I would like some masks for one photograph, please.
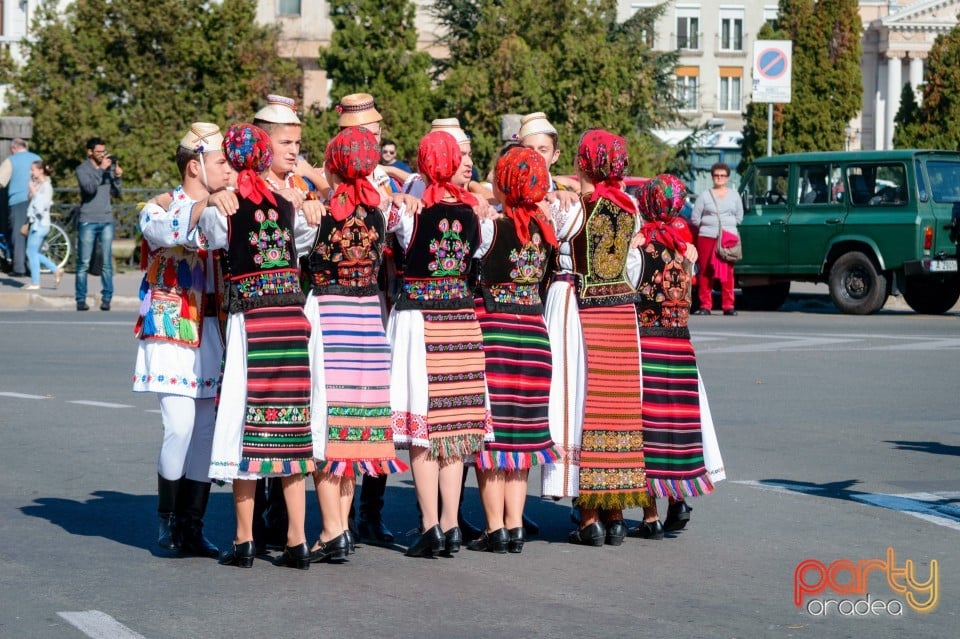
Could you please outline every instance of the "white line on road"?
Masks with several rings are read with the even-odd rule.
[[[68,403],[91,406],[109,408],[133,408],[134,406],[130,405],[114,403],[103,402],[84,400],[73,400],[66,402]]]
[[[110,616],[100,611],[92,610],[81,612],[59,612],[58,615],[92,639],[145,639],[144,636],[131,630],[118,622]]]
[[[732,482],[767,491],[830,497],[849,500],[859,503],[897,511],[960,532],[960,509],[952,503],[956,498],[957,492],[930,492],[893,494],[847,491],[842,495],[838,495],[821,486],[777,482],[775,481],[735,480]]]
[[[0,392],[0,396],[7,397],[25,399],[49,399],[49,397],[37,395],[14,392]]]

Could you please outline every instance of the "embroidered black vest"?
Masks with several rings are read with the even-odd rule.
[[[505,217],[495,220],[494,236],[491,246],[481,261],[479,293],[483,296],[486,311],[536,315],[544,313],[540,287],[546,277],[553,248],[543,240],[538,223],[529,221],[530,242],[522,244],[517,234],[514,220]]]
[[[573,269],[578,275],[578,302],[581,307],[615,306],[635,302],[635,289],[628,280],[626,269],[629,246],[635,231],[635,217],[604,198],[589,203],[581,198],[586,218],[583,227],[570,241],[573,261]]]
[[[689,338],[688,320],[690,307],[691,279],[682,254],[678,255],[658,242],[649,242],[640,248],[643,259],[643,271],[638,285],[636,306],[638,315],[639,333],[642,336]]]
[[[426,208],[416,217],[411,241],[405,252],[403,280],[396,304],[397,310],[420,309],[460,309],[473,307],[473,296],[468,283],[470,273],[471,257],[479,242],[479,226],[473,210],[468,206],[461,204],[450,204],[441,202]]]
[[[299,283],[294,234],[295,211],[288,201],[277,195],[278,206],[274,207],[269,201],[263,200],[259,206],[244,197],[239,199],[239,210],[228,218],[228,245],[225,255],[227,310],[232,313],[260,307],[302,305],[306,302]]]
[[[323,217],[320,224],[317,238],[312,251],[306,260],[309,283],[316,295],[324,294],[358,296],[376,295],[378,291],[378,275],[383,261],[386,225],[382,214],[378,210],[359,207],[355,212],[338,223],[330,214]]]

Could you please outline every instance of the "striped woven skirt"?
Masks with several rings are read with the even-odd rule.
[[[247,400],[241,446],[240,472],[265,475],[306,473],[314,470],[310,417],[310,385],[308,347],[310,327],[300,307],[284,307],[254,308],[244,312],[247,347]]]
[[[634,306],[630,305],[579,309],[587,355],[586,395],[581,454],[579,505],[584,508],[622,509],[652,504],[647,485],[644,457],[644,439],[641,427],[641,376],[636,313]]]
[[[322,358],[324,385],[321,401],[314,403],[314,427],[325,440],[322,456],[318,461],[318,469],[335,475],[352,476],[356,473],[379,475],[406,471],[408,466],[397,458],[392,436],[390,413],[390,349],[383,327],[379,296],[356,297],[333,295],[322,295],[307,303],[307,314],[316,321],[314,337],[322,342],[318,349],[323,353],[311,354]]]
[[[671,497],[680,499],[708,494],[714,489],[704,464],[697,365],[693,346],[689,339],[661,337],[641,337],[643,384],[643,426],[647,475],[650,494],[656,497]]]
[[[493,441],[487,441],[477,460],[478,467],[486,469],[523,470],[540,464],[556,462],[562,455],[551,438],[548,417],[552,363],[549,339],[542,316],[510,313],[488,312],[482,299],[478,299],[476,311],[482,334],[485,359],[485,370],[493,432]]]

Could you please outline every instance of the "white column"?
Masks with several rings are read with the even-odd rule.
[[[909,61],[909,80],[915,94],[918,104],[922,104],[922,93],[919,86],[923,83],[924,54],[920,52],[910,52]]]
[[[902,90],[902,53],[887,51],[887,82],[886,105],[883,149],[888,150],[893,148],[894,120],[900,105],[900,94]]]

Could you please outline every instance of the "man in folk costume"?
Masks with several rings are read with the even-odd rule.
[[[543,112],[534,112],[521,117],[520,126],[517,138],[521,145],[534,150],[543,158],[549,172],[559,159],[560,153],[558,132]],[[550,172],[550,182],[548,193],[558,191],[579,192],[579,183],[566,177],[553,176]]]
[[[227,318],[225,358],[209,473],[214,480],[233,482],[236,531],[231,549],[221,555],[220,564],[250,567],[257,553],[253,532],[256,483],[261,478],[280,477],[288,518],[286,541],[278,564],[307,570],[311,557],[305,539],[305,475],[315,470],[310,422],[311,388],[308,349],[310,326],[302,309],[305,299],[299,283],[298,259],[311,245],[316,232],[288,201],[270,190],[263,177],[273,162],[270,138],[264,131],[247,123],[229,127],[224,138],[224,152],[237,173],[238,210],[226,217],[215,207],[207,207],[200,218],[200,227],[212,247],[224,249],[224,260]]]
[[[314,452],[318,468],[313,477],[324,529],[311,551],[314,562],[340,561],[353,549],[349,521],[358,473],[373,480],[408,469],[396,456],[390,420],[390,348],[384,329],[378,279],[383,261],[388,218],[396,223],[403,212],[367,180],[381,157],[375,135],[359,126],[342,129],[329,143],[325,156],[327,179],[334,188],[327,215],[321,220],[315,245],[303,264],[310,287],[304,311],[312,326],[310,342]],[[368,529],[377,518],[364,516],[365,539],[380,531]]]
[[[570,534],[570,542],[587,545],[621,545],[626,532],[621,509],[650,504],[651,499],[647,491],[640,424],[641,410],[640,360],[634,304],[636,293],[627,265],[639,257],[629,244],[639,226],[635,202],[621,189],[628,158],[624,138],[596,128],[584,133],[578,148],[577,173],[581,186],[581,206],[572,211],[573,219],[559,219],[557,224],[560,247],[559,273],[548,294],[547,322],[551,329],[551,347],[558,355],[553,368],[574,373],[562,375],[551,388],[551,428],[556,442],[569,453],[562,463],[547,467],[544,474],[544,494],[575,496],[582,511],[581,526]]]
[[[158,461],[158,510],[160,518],[158,546],[187,554],[217,557],[218,549],[203,536],[203,520],[211,486],[208,473],[215,418],[215,400],[223,349],[218,317],[218,272],[212,252],[206,250],[204,238],[193,230],[211,192],[227,187],[233,174],[221,148],[223,137],[217,125],[198,121],[180,141],[175,157],[183,181],[174,191],[166,208],[152,202],[142,207],[139,219],[146,270],[140,292],[141,310],[134,330],[139,340],[133,383],[134,392],[153,392],[158,394],[164,433]]]
[[[297,114],[294,99],[272,94],[267,96],[267,104],[255,114],[253,123],[269,135],[272,157],[269,169],[263,176],[271,191],[292,203],[297,213],[313,224],[318,223],[323,211],[323,206],[317,196],[317,191],[310,189],[302,174],[303,164],[300,159],[302,124]],[[254,521],[255,534],[258,550],[262,553],[268,548],[281,549],[286,539],[287,520],[280,478],[258,481]],[[235,192],[226,191],[211,197],[211,203],[228,215],[237,210],[238,202]],[[309,234],[309,238],[297,237],[297,245],[305,248],[311,245],[316,232],[308,225],[303,227]],[[311,181],[325,184],[322,177],[312,176]]]

